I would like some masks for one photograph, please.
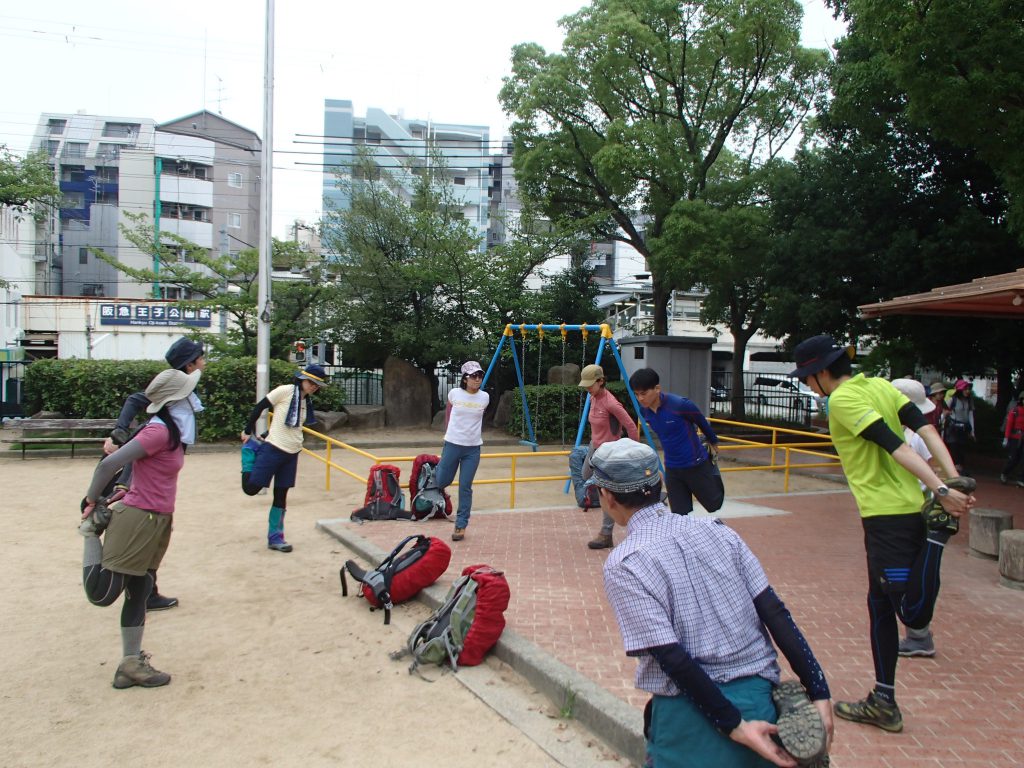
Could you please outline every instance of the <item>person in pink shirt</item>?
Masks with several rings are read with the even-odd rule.
[[[161,372],[151,381],[145,392],[150,420],[130,441],[104,459],[97,468],[82,504],[82,519],[78,531],[85,537],[83,560],[83,586],[90,602],[99,606],[111,606],[123,592],[125,597],[121,613],[123,658],[115,673],[113,687],[120,689],[136,686],[155,687],[170,683],[170,675],[155,669],[149,664],[149,655],[141,649],[147,601],[153,586],[153,576],[169,545],[175,506],[178,475],[184,464],[183,435],[194,433],[194,414],[191,408],[176,407],[189,398],[202,374],[199,369],[188,375],[181,370],[169,369]],[[100,495],[115,476],[128,462],[135,462],[131,487],[120,500],[107,507]]]
[[[604,372],[600,365],[593,364],[585,367],[581,373],[580,387],[586,389],[591,398],[588,420],[591,432],[591,439],[588,453],[583,466],[583,480],[588,480],[592,476],[591,458],[600,445],[620,439],[624,428],[628,437],[635,441],[639,440],[636,422],[630,416],[618,399],[607,390]],[[587,543],[590,549],[604,549],[613,547],[613,536],[614,522],[607,513],[603,513],[602,527],[596,537]]]

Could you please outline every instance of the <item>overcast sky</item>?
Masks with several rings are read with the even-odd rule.
[[[550,51],[560,48],[562,36],[557,20],[583,6],[582,0],[443,0],[431,3],[394,0],[390,2],[292,0],[276,2],[274,104],[273,233],[282,238],[295,218],[316,222],[321,214],[321,175],[317,165],[322,161],[315,146],[295,143],[300,135],[323,133],[323,99],[352,99],[357,116],[371,107],[435,121],[491,125],[491,140],[499,139],[508,126],[496,99],[503,77],[509,73],[510,48],[519,42],[537,42]],[[5,79],[0,94],[0,143],[17,152],[26,150],[41,112],[75,112],[166,121],[206,108],[263,135],[263,64],[265,3],[261,0],[176,0],[172,4],[134,0],[49,0],[42,4],[5,2],[0,13],[0,67]],[[824,48],[843,31],[825,10],[822,0],[805,0],[804,44]]]

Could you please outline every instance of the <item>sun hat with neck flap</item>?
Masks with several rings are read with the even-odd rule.
[[[167,369],[157,374],[144,391],[151,404],[146,409],[148,414],[155,414],[163,407],[169,403],[184,399],[194,390],[201,376],[201,371],[197,370],[188,375],[177,369]]]

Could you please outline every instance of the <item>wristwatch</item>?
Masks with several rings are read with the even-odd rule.
[[[937,487],[934,491],[935,495],[939,497],[946,497],[949,495],[950,489],[944,484]]]

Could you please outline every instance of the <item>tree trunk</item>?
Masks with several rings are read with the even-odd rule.
[[[743,365],[745,357],[745,352],[748,341],[753,334],[753,330],[742,328],[731,328],[734,338],[733,356],[731,368],[732,374],[731,390],[732,414],[734,418],[739,420],[745,418],[745,401],[744,397],[745,391],[743,375]]]
[[[654,304],[654,335],[668,335],[668,322],[667,309],[669,300],[671,296],[671,290],[666,290],[662,285],[659,279],[652,275],[652,296]]]

